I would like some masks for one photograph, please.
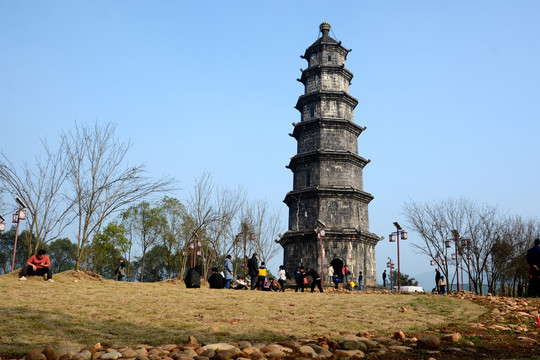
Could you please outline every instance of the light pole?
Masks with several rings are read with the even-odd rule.
[[[202,246],[201,242],[198,240],[198,236],[197,233],[194,233],[192,239],[188,245],[188,247],[191,253],[191,268],[194,268],[196,264],[196,256],[202,255],[201,254],[200,249]]]
[[[0,232],[5,231],[5,219],[1,214],[0,217]]]
[[[402,240],[406,240],[407,238],[407,232],[403,230],[401,226],[397,221],[392,224],[396,227],[396,231],[391,233],[389,236],[389,241],[391,242],[395,242],[397,238],[397,253],[398,275],[398,291],[401,291],[400,267],[400,249],[399,244],[400,236]]]
[[[471,273],[470,266],[470,249],[471,239],[466,238],[466,239],[461,240],[463,241],[463,245],[466,250],[466,263],[468,275],[469,291],[470,292],[472,292],[471,284],[471,280],[470,271]]]
[[[394,268],[394,263],[393,263],[391,258],[389,257],[388,256],[387,268],[391,269],[390,270],[390,286],[391,292],[393,289],[393,278],[392,271]]]
[[[13,214],[13,218],[12,222],[17,224],[15,238],[14,249],[12,261],[11,272],[13,272],[17,245],[18,236],[19,228],[19,222],[26,219],[26,209],[25,211],[26,205],[19,198],[15,198],[19,206],[19,210],[15,213]]]
[[[456,260],[456,274],[457,290],[459,293],[460,289],[460,283],[459,281],[460,273],[459,269],[460,261],[459,257],[460,253],[460,247],[459,240],[461,240],[459,236],[459,232],[456,230],[451,230],[453,237],[455,245],[455,253],[452,254],[452,260]],[[447,241],[446,245],[448,248],[451,247],[451,242]],[[463,279],[462,282],[463,284]]]
[[[326,235],[325,230],[325,225],[322,221],[318,219],[318,222],[321,227],[319,227],[317,233],[317,237],[320,243],[320,248],[321,264],[320,268],[321,274],[320,273],[321,279],[321,288],[324,292],[324,265],[323,260],[324,262],[323,247],[323,239]]]

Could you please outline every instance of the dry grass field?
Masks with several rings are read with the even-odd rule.
[[[54,276],[55,283],[49,283],[36,276],[20,282],[15,274],[0,276],[0,355],[24,355],[34,348],[48,343],[60,346],[88,346],[97,343],[114,347],[138,344],[159,345],[185,342],[189,335],[193,335],[203,343],[240,340],[267,341],[323,336],[338,338],[344,334],[365,332],[384,337],[397,330],[416,331],[451,323],[466,323],[475,321],[487,309],[471,302],[443,296],[424,295],[370,294],[356,292],[298,293],[289,290],[284,293],[230,290],[188,289],[178,280],[155,283],[133,283],[105,280],[84,272],[67,271]]]

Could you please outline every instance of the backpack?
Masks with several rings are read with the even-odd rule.
[[[124,276],[125,274],[125,269],[124,267],[120,267],[118,273],[120,276]]]

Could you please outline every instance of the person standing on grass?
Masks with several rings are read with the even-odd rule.
[[[42,276],[47,274],[47,282],[55,282],[52,278],[52,272],[50,260],[46,253],[45,249],[40,249],[37,253],[28,259],[24,266],[22,270],[22,276],[18,279],[21,281],[25,281],[27,280],[26,276]]]
[[[342,269],[342,274],[344,279],[344,283],[345,285],[348,281],[348,275],[350,275],[351,274],[347,265],[345,264]]]
[[[328,279],[329,282],[333,281],[334,272],[334,268],[331,264],[328,269],[327,275]]]
[[[298,292],[299,289],[301,289],[301,292],[304,292],[304,281],[305,277],[303,273],[303,267],[298,267],[298,265],[294,273],[296,284],[295,292]]]
[[[321,293],[323,291],[321,283],[321,278],[319,274],[313,269],[307,266],[305,275],[308,276],[308,275],[312,277],[311,290],[312,294],[314,292],[315,286],[317,286]]]
[[[258,276],[257,280],[256,287],[258,290],[263,290],[263,289],[265,285],[267,274],[267,270],[265,266],[265,263],[264,260],[258,268]]]
[[[229,289],[232,281],[234,277],[233,274],[233,266],[232,259],[231,255],[227,255],[225,258],[224,263],[224,276],[225,282],[224,287],[225,289]]]
[[[439,282],[439,281],[441,278],[442,277],[440,273],[439,269],[434,270],[436,271],[435,279],[436,283],[436,289],[438,293],[440,293]]]
[[[359,287],[360,292],[361,291],[363,290],[363,274],[361,270],[359,273],[358,283]]]
[[[285,290],[286,271],[285,270],[283,265],[280,265],[278,273],[278,278],[279,276],[278,282],[280,286],[282,292],[286,291]]]
[[[115,280],[120,281],[122,281],[125,275],[125,263],[123,259],[119,259],[119,265],[115,270]]]
[[[446,282],[444,276],[441,276],[438,283],[438,290],[440,295],[444,295],[446,291]]]
[[[540,297],[540,239],[535,239],[533,248],[529,249],[526,255],[526,260],[529,266],[529,286],[528,297]]]
[[[254,290],[256,286],[258,277],[258,254],[254,253],[252,257],[248,260],[248,265],[247,263],[248,268],[248,272],[250,276],[251,284],[251,290]]]
[[[386,282],[387,274],[385,269],[382,275],[383,281],[383,287],[387,288],[386,287]]]

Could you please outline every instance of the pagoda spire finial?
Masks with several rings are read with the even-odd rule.
[[[319,28],[323,35],[324,36],[328,36],[328,34],[331,28],[330,24],[328,22],[324,22],[320,24]]]

